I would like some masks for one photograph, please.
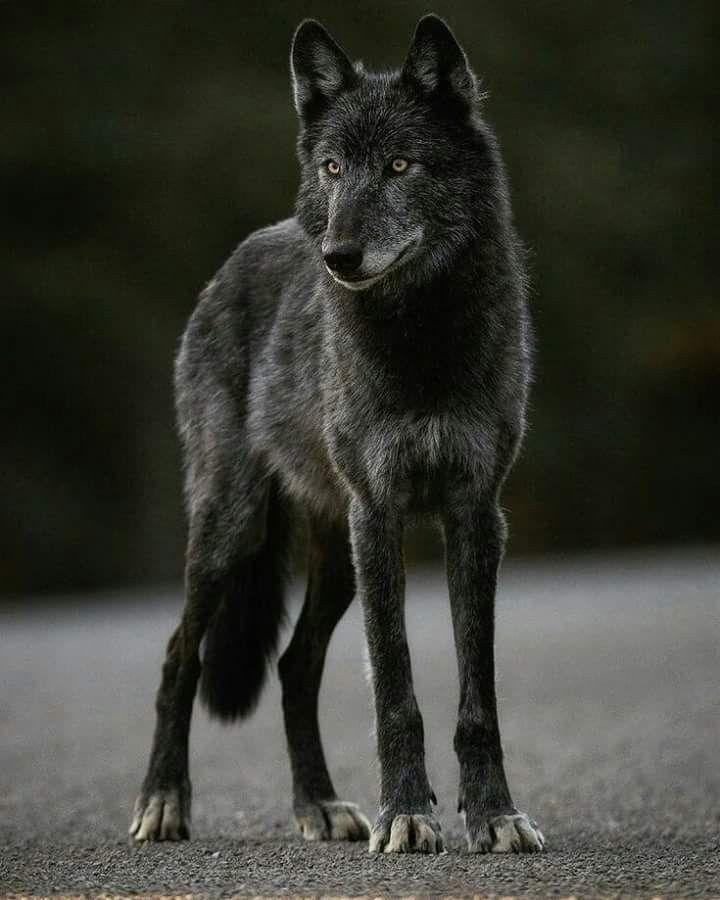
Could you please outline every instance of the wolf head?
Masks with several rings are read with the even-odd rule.
[[[474,238],[483,227],[483,211],[492,206],[497,164],[492,135],[479,117],[481,94],[466,57],[447,25],[434,14],[421,18],[403,68],[398,72],[378,74],[364,72],[361,64],[354,64],[320,24],[310,19],[300,24],[292,42],[291,65],[295,104],[300,121],[298,148],[302,177],[297,206],[297,218],[315,242],[332,278],[349,290],[361,291],[381,281],[386,286],[398,286],[448,266],[461,254],[470,252]]]

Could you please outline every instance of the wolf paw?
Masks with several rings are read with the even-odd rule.
[[[545,839],[536,822],[523,813],[514,811],[514,813],[489,816],[472,825],[466,819],[467,829],[466,837],[469,851],[479,853],[509,853],[530,853],[541,852],[545,845]]]
[[[295,811],[295,821],[304,838],[313,841],[341,840],[356,841],[368,839],[371,825],[355,803],[335,800],[333,801],[321,801],[311,804],[304,805]]]
[[[395,816],[388,824],[378,821],[372,831],[370,838],[369,851],[373,853],[383,852],[388,853],[408,853],[412,852],[427,853],[439,853],[443,851],[444,847],[440,824],[431,816],[418,814],[414,815],[402,814]]]
[[[185,800],[189,793],[180,789],[169,789],[167,790],[157,790],[147,795],[143,794],[136,800],[133,819],[128,832],[135,842],[189,839],[189,802]]]

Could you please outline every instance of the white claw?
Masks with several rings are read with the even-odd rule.
[[[356,804],[343,801],[322,801],[305,807],[295,815],[295,821],[304,838],[311,841],[334,840],[346,840],[355,841],[368,839],[370,832],[370,824]]]

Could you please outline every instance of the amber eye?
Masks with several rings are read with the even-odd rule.
[[[326,164],[326,169],[328,173],[334,176],[340,175],[341,167],[339,163],[333,160],[329,160]]]
[[[393,172],[400,174],[406,171],[409,164],[407,160],[403,158],[395,158],[391,165]]]

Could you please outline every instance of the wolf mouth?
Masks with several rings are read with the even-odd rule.
[[[405,246],[398,254],[392,262],[381,271],[370,276],[351,278],[346,277],[342,278],[326,265],[326,269],[335,281],[351,291],[361,291],[376,283],[386,276],[389,272],[396,268],[407,255],[410,250],[417,246],[417,242],[413,241]]]

